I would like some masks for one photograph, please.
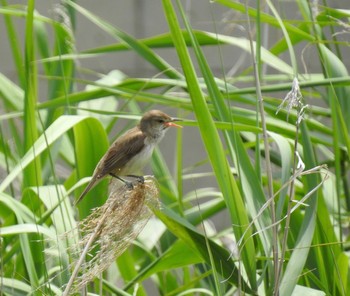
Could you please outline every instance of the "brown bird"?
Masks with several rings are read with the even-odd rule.
[[[136,175],[148,162],[156,145],[161,141],[168,127],[177,127],[182,128],[182,126],[175,124],[174,121],[179,121],[180,119],[170,117],[170,116],[158,110],[152,110],[145,113],[141,119],[140,123],[135,127],[126,132],[114,142],[96,166],[91,180],[83,192],[78,199],[75,204],[79,203],[92,188],[102,179],[108,175],[115,177],[123,182],[131,189],[133,188],[132,183],[121,178],[121,176],[127,176],[137,178],[141,183],[145,179],[141,176]]]

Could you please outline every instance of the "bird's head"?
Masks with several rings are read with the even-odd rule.
[[[176,127],[181,128],[183,127],[173,122],[178,121],[180,121],[180,119],[170,117],[170,116],[158,110],[152,110],[147,112],[146,112],[141,119],[140,123],[140,127],[141,131],[145,133],[146,135],[151,137],[154,138],[162,137],[167,129],[170,127]]]

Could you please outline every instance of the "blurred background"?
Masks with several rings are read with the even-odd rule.
[[[172,44],[163,44],[154,40],[166,40],[169,29],[161,0],[129,0],[75,1],[82,7],[76,10],[63,7],[61,1],[37,0],[34,7],[44,22],[37,23],[34,47],[36,51],[34,63],[37,67],[37,92],[33,101],[39,105],[43,103],[42,111],[44,124],[37,119],[37,137],[33,137],[33,141],[62,114],[89,114],[100,122],[89,122],[86,127],[96,144],[98,137],[93,135],[96,129],[101,127],[109,142],[126,129],[134,126],[144,110],[158,108],[172,116],[185,119],[184,128],[180,131],[174,129],[169,131],[158,147],[169,169],[171,182],[178,186],[167,206],[178,211],[176,202],[182,200],[184,208],[179,210],[180,214],[189,219],[202,214],[196,203],[217,202],[206,219],[197,219],[196,223],[210,224],[211,235],[231,252],[235,246],[234,232],[236,224],[226,207],[228,203],[210,163],[192,107],[182,107],[180,98],[187,99],[191,103],[188,91],[179,86],[153,64],[148,62],[145,55],[138,54],[115,36],[124,32],[144,43],[175,70],[183,74],[178,54]],[[261,86],[278,88],[264,93],[269,132],[274,132],[281,136],[287,147],[293,147],[296,114],[292,112],[290,122],[284,110],[276,116],[277,108],[291,88],[294,75],[292,65],[296,68],[301,82],[310,84],[302,89],[305,104],[309,104],[310,117],[306,117],[313,146],[310,150],[317,155],[317,164],[325,162],[339,179],[341,190],[336,191],[332,185],[322,190],[335,231],[339,237],[348,233],[348,218],[345,213],[349,213],[350,205],[348,188],[349,176],[346,132],[332,130],[338,117],[331,113],[331,95],[341,98],[340,113],[344,111],[344,119],[339,126],[349,126],[348,117],[350,110],[347,100],[348,82],[346,72],[350,65],[349,26],[348,17],[350,4],[343,0],[323,1],[299,1],[308,4],[322,29],[322,42],[313,38],[312,22],[307,20],[295,0],[272,1],[282,20],[286,23],[296,57],[295,66],[285,42],[284,35],[266,1],[260,1],[262,17],[261,32],[257,31],[255,20],[251,15],[251,31],[247,20],[247,16],[243,10],[229,8],[230,3],[248,3],[254,13],[258,1],[230,1],[182,0],[182,4],[193,30],[208,32],[212,39],[203,38],[201,49],[224,97],[226,106],[237,117],[242,129],[239,133],[250,161],[255,170],[255,157],[260,158],[262,170],[256,172],[263,195],[267,189],[264,160],[264,148],[255,148],[258,123],[255,122],[256,99],[253,63],[247,39],[261,37],[261,50],[265,55],[261,64]],[[28,135],[28,122],[16,111],[23,112],[22,100],[16,110],[11,104],[11,89],[18,93],[21,100],[25,88],[19,79],[22,66],[15,63],[12,40],[6,17],[0,17],[0,73],[13,83],[13,87],[8,87],[8,96],[0,86],[4,100],[0,100],[1,132],[5,152],[1,154],[0,181],[5,180],[32,144],[22,150],[23,134]],[[95,159],[85,166],[84,162],[75,158],[80,144],[68,131],[60,142],[52,146],[53,163],[45,153],[42,157],[43,169],[41,173],[44,187],[54,184],[70,189],[83,177],[90,175],[95,163],[102,152],[93,150]],[[109,85],[123,83],[127,78],[145,80],[145,85],[139,89],[127,86],[126,91],[136,91],[180,99],[175,103],[155,103],[140,99],[134,100],[124,93],[122,99],[117,95],[96,99],[84,95],[99,83]],[[222,129],[218,129],[232,173],[239,183],[243,202],[239,212],[245,212],[249,219],[258,214],[250,209],[259,209],[266,200],[262,198],[256,205],[255,192],[249,188],[244,188],[244,183],[237,172],[228,142],[223,135],[223,131],[234,131],[226,126]],[[10,16],[16,35],[20,53],[25,57],[25,41],[26,19],[21,13],[28,1],[9,1],[1,0],[0,13]],[[343,97],[329,87],[334,81],[325,83],[325,62],[320,56],[318,44],[329,46],[330,57],[337,56],[342,66],[344,82],[336,85],[344,88]],[[11,189],[7,191],[34,211],[38,208],[45,212],[40,202],[31,204],[33,196],[26,193],[36,187],[28,181],[34,175],[25,173],[14,179]],[[271,139],[273,184],[277,193],[282,172],[292,172],[291,167],[284,168],[283,150]],[[149,253],[163,255],[169,246],[165,244],[174,238],[159,221],[153,220],[139,237],[140,241],[147,242],[147,235],[157,227],[162,228],[161,235],[165,237],[164,248],[151,246]],[[264,276],[264,262],[271,254],[263,251],[272,249],[257,239],[255,252],[245,258],[256,257],[259,275]],[[72,59],[73,63],[67,66],[74,81],[66,90],[63,86],[66,76],[59,76],[61,57]],[[307,210],[301,209],[294,221],[290,255],[298,236]],[[303,198],[311,188],[300,179],[296,186],[297,199]],[[145,267],[141,254],[149,252],[136,246],[132,251],[136,262]],[[308,265],[303,271],[304,275],[319,266],[334,263],[331,258],[326,264],[320,259],[317,263]],[[188,46],[198,77],[202,76],[193,48]],[[152,168],[160,169],[157,160],[163,161],[161,156],[145,169],[145,174],[152,174]],[[51,20],[57,20],[68,33],[64,35],[60,30],[54,31]],[[160,87],[146,87],[159,78],[170,79]],[[147,288],[150,295],[158,295],[155,282]],[[341,243],[324,239],[316,243],[333,246]],[[333,136],[339,132],[340,145],[335,148]],[[189,274],[194,269],[202,271],[202,266],[191,267],[182,273]],[[6,117],[8,109],[15,120],[9,123]],[[67,103],[60,101],[68,92],[71,102]],[[201,84],[205,96],[209,93],[207,85]],[[215,112],[211,109],[214,122],[220,121]],[[265,287],[267,287],[275,280],[267,277]],[[212,278],[202,286],[212,288]],[[281,196],[280,209],[288,203]],[[345,167],[342,175],[337,167],[338,163]],[[48,63],[42,57],[46,54],[47,58],[57,59]],[[323,278],[315,280],[318,284],[328,275],[326,270]],[[101,150],[106,148],[107,143],[101,141]],[[56,78],[52,69],[58,65]],[[159,175],[159,181],[169,185],[164,179]],[[320,223],[320,237],[325,224]],[[331,249],[330,254],[344,253]],[[330,59],[329,65],[337,65],[334,60]],[[345,262],[348,258],[340,257],[339,262]],[[343,77],[339,74],[331,73],[335,78]],[[76,163],[84,173],[80,176]],[[111,119],[114,113],[123,116]],[[212,98],[208,97],[208,104],[211,108]],[[55,89],[55,78],[60,86]],[[283,238],[283,227],[278,235]],[[8,261],[15,260],[10,253]],[[267,288],[266,295],[270,295],[271,289]],[[55,50],[45,54],[47,48]],[[179,277],[170,275],[171,281]],[[243,92],[236,95],[236,88]],[[11,239],[8,249],[13,248]],[[311,216],[317,214],[316,207]],[[85,214],[89,212],[91,207],[87,207]],[[39,30],[44,23],[45,30]],[[338,289],[340,285],[330,284]],[[327,239],[334,236],[326,234]],[[244,262],[246,268],[250,263]],[[51,69],[44,68],[49,64]],[[305,157],[307,161],[313,157]],[[47,30],[45,34],[38,34]]]
[[[163,12],[163,8],[159,0],[106,0],[100,1],[86,0],[81,3],[86,10],[90,11],[114,27],[131,35],[136,38],[141,39],[163,34],[169,31],[168,25]],[[132,50],[107,53],[94,56],[75,59],[77,79],[96,81],[109,74],[116,79],[128,77],[142,78],[163,77],[165,76]],[[194,29],[241,38],[248,38],[248,26],[244,13],[235,12],[222,5],[217,5],[215,1],[193,0],[181,1],[193,28]],[[113,44],[118,44],[117,40],[79,13],[75,14],[75,23],[71,24],[59,1],[43,0],[36,0],[35,8],[42,16],[66,22],[68,27],[74,28],[74,50],[78,53]],[[193,190],[204,187],[218,187],[211,173],[211,167],[208,162],[205,150],[197,127],[184,127],[183,132],[183,167],[189,169],[193,174],[203,173],[209,176],[200,178],[188,178],[184,180],[184,194]],[[211,46],[204,46],[203,50],[207,61],[215,76],[224,77],[228,81],[244,77],[246,71],[252,64],[250,53],[237,46],[221,44],[215,44]],[[297,44],[295,48],[298,57],[297,61],[300,72],[311,73],[321,71],[322,66],[319,61],[316,48],[305,41]],[[0,33],[3,40],[0,45],[0,53],[2,57],[0,67],[1,72],[16,83],[18,83],[16,70],[11,50],[10,43],[5,41],[7,33],[4,18],[0,18]],[[170,130],[160,145],[160,149],[170,169],[175,169],[176,130]],[[280,15],[284,18],[294,20],[295,24],[302,18],[294,0],[284,0],[275,3]],[[264,24],[262,28],[262,44],[267,48],[278,41],[284,35],[279,28]],[[174,47],[153,49],[161,57],[177,70],[182,71]],[[48,84],[39,60],[38,72],[43,76],[38,80],[39,101],[46,101],[48,94]],[[14,18],[13,21],[18,34],[23,37],[20,47],[24,48],[25,18]],[[175,109],[158,107],[171,115],[190,119],[194,119],[193,114]],[[228,226],[227,216],[221,213],[213,219],[218,229]],[[115,132],[110,134],[110,141],[114,140],[114,135],[124,129],[131,121],[121,119],[114,128]],[[346,8],[346,1],[328,1],[329,6],[333,8]],[[244,87],[253,86],[255,82],[239,79],[234,83],[238,87]],[[280,71],[264,64],[263,69],[263,74],[276,74]],[[63,178],[70,173],[63,166],[57,166],[58,175]],[[340,32],[337,36],[339,42],[347,42],[349,34]],[[315,99],[311,96],[304,98],[314,104],[325,106],[322,101]],[[26,5],[27,1],[9,1],[8,5]],[[343,57],[350,55],[349,47],[341,47]],[[289,64],[289,55],[286,51],[279,56]],[[276,97],[283,99],[287,92],[274,93]],[[311,6],[318,10],[319,1],[312,1]],[[47,42],[52,44],[54,40],[49,32]],[[251,7],[256,7],[256,1],[247,1]],[[78,84],[74,87],[78,90],[84,88],[84,84]],[[91,107],[88,102],[79,105],[87,108]],[[350,59],[343,59],[345,65],[350,65]],[[266,5],[262,5],[263,10],[270,13]],[[331,39],[332,31],[325,29]],[[149,165],[144,173],[151,173]],[[292,81],[292,75],[285,79]],[[253,22],[253,35],[256,33]],[[117,104],[115,112],[121,107]]]

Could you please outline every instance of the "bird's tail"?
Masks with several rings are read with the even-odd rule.
[[[98,180],[97,179],[96,177],[93,177],[89,183],[79,197],[75,202],[74,205],[75,206],[79,203],[92,188],[96,185]]]

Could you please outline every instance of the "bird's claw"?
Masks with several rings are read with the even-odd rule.
[[[133,177],[135,178],[137,183],[140,184],[144,184],[145,180],[146,179],[142,176],[131,176],[129,177]],[[135,181],[133,182],[127,182],[126,184],[129,190],[133,190],[135,185],[136,185],[135,182]]]
[[[136,179],[139,183],[144,184],[145,179],[144,176],[132,175],[126,175],[129,177]]]
[[[120,177],[113,173],[110,173],[110,175],[118,179],[124,183],[130,191],[134,189],[134,185],[133,182],[128,181]],[[131,177],[136,179],[138,183],[143,184],[144,184],[145,180],[144,176],[128,175],[127,176],[127,177]]]
[[[134,186],[132,182],[130,182],[126,181],[125,184],[129,190],[133,190],[134,188]]]
[[[138,182],[142,184],[144,184],[145,180],[146,179],[142,176],[138,176],[137,179]]]

